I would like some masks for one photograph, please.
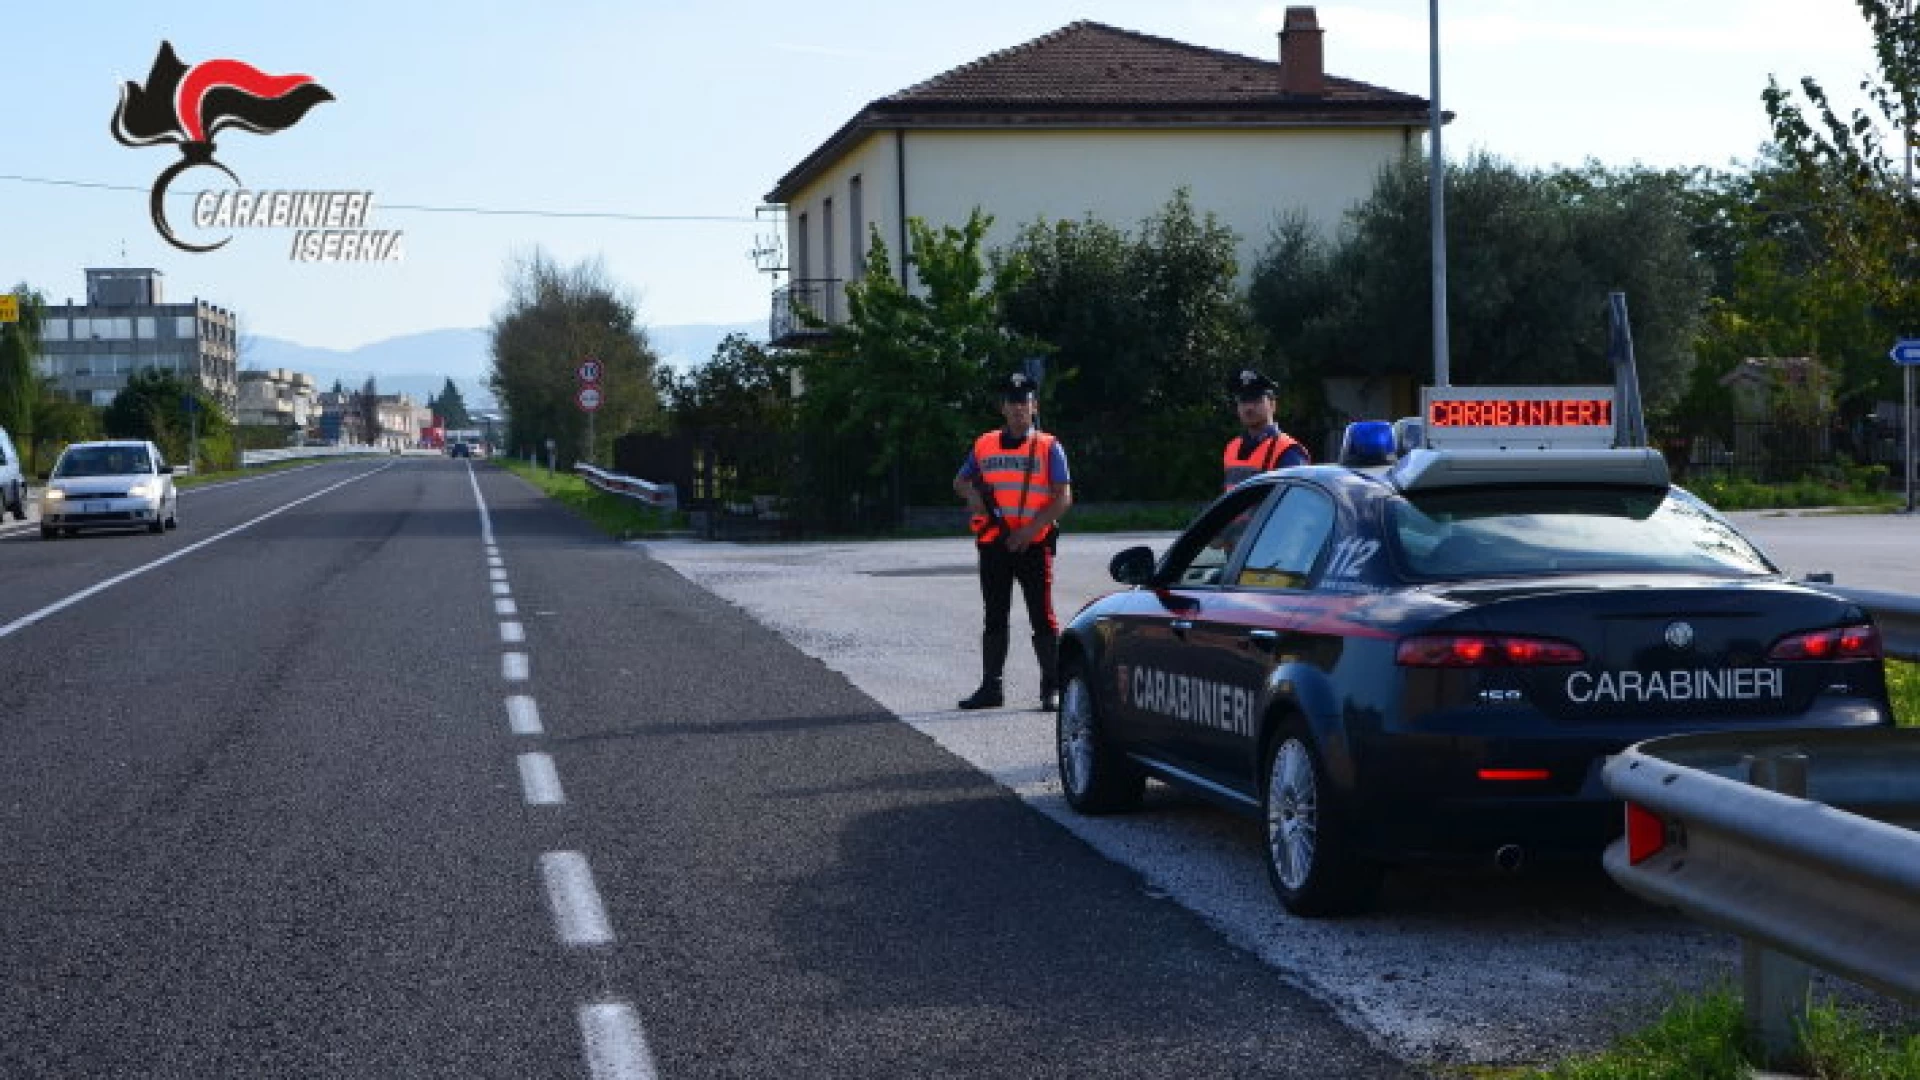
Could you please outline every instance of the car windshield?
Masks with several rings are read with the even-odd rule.
[[[1404,566],[1415,576],[1445,578],[1596,572],[1686,572],[1733,576],[1767,576],[1777,572],[1764,555],[1722,518],[1686,492],[1606,488],[1532,489],[1436,491],[1390,502],[1388,530]]]
[[[151,471],[147,455],[143,449],[123,447],[81,447],[69,449],[61,458],[51,475],[58,478],[124,475]]]

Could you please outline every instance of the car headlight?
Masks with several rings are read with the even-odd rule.
[[[146,498],[154,494],[154,489],[152,485],[143,482],[132,485],[128,490],[129,497],[136,498]]]
[[[49,488],[44,491],[43,498],[47,500],[61,500],[65,498],[65,492],[57,488]]]

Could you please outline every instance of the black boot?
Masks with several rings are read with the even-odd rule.
[[[1058,710],[1057,657],[1058,638],[1056,633],[1048,631],[1034,633],[1032,640],[1035,657],[1041,673],[1040,692],[1040,710],[1050,712]]]
[[[983,658],[983,679],[978,689],[969,697],[960,701],[957,707],[963,710],[972,710],[1001,707],[1004,703],[1004,695],[1002,685],[1002,674],[1009,645],[1009,636],[1005,628],[997,631],[985,631],[982,638]]]

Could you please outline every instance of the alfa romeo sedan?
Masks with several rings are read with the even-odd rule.
[[[1150,776],[1262,820],[1265,862],[1278,899],[1297,916],[1335,915],[1366,907],[1389,864],[1462,859],[1516,870],[1525,859],[1596,858],[1621,827],[1622,811],[1599,777],[1605,757],[1647,737],[1696,730],[1880,727],[1892,724],[1877,629],[1860,606],[1789,579],[1721,515],[1669,481],[1664,460],[1652,449],[1555,448],[1508,444],[1410,449],[1389,466],[1301,466],[1257,476],[1220,497],[1158,559],[1144,546],[1117,553],[1110,571],[1127,589],[1091,602],[1064,631],[1060,658],[1063,694],[1057,725],[1058,766],[1067,802],[1087,814],[1135,807]]]
[[[156,445],[142,439],[75,443],[65,449],[50,472],[41,503],[41,534],[44,540],[95,528],[144,529],[156,533],[178,526],[177,497],[172,471]]]

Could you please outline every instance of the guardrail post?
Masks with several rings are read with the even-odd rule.
[[[1798,1048],[1796,1022],[1806,1014],[1811,985],[1811,967],[1803,961],[1765,947],[1752,938],[1741,939],[1742,998],[1746,1033],[1765,1055],[1763,1064],[1769,1067],[1784,1063]],[[1807,756],[1800,752],[1767,757],[1743,756],[1749,784],[1783,794],[1804,798],[1807,792]]]

